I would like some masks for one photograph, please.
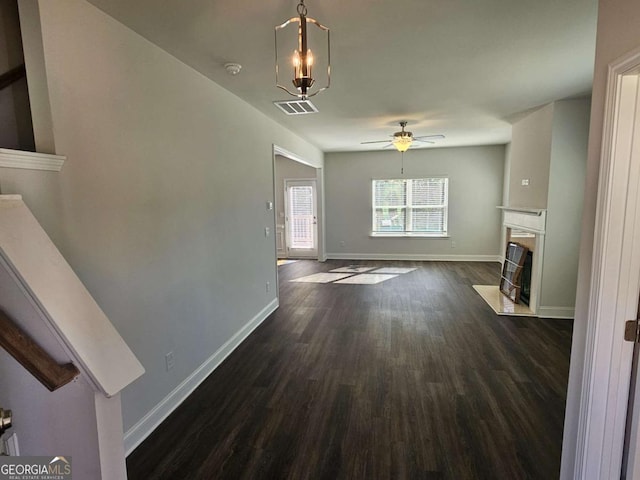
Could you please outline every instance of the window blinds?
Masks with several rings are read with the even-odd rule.
[[[414,233],[431,234],[447,234],[448,178],[424,178],[422,179],[403,179],[373,180],[373,220],[372,229],[373,233],[408,234]]]

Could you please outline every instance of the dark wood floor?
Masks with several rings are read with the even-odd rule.
[[[145,479],[533,479],[548,480],[558,478],[572,327],[571,321],[496,316],[475,292],[471,284],[498,284],[499,266],[493,263],[389,262],[302,261],[279,267],[281,306],[127,459],[130,480]],[[353,263],[384,266],[416,266],[418,270],[377,285],[304,284],[287,280]]]

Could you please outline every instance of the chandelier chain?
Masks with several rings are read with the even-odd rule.
[[[300,2],[297,6],[297,11],[300,16],[306,16],[307,14],[307,8],[304,4],[304,0],[300,0]]]

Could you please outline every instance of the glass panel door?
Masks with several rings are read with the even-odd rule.
[[[317,219],[316,196],[316,180],[285,180],[287,202],[286,207],[287,250],[290,257],[312,257],[317,256]]]

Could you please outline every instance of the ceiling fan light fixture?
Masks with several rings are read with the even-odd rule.
[[[392,142],[395,148],[400,152],[404,152],[408,150],[412,144],[413,140],[413,133],[405,130],[407,123],[406,121],[401,121],[400,124],[402,131],[394,133]]]
[[[408,150],[410,147],[412,143],[412,137],[410,136],[394,136],[393,143],[394,147],[400,152],[404,152]]]
[[[394,145],[397,151],[404,153],[406,151],[413,145],[413,142],[428,143],[433,144],[435,139],[443,139],[446,137],[441,134],[437,134],[414,137],[412,132],[406,131],[407,121],[400,121],[401,131],[396,132],[392,135],[390,140],[381,140],[360,142],[363,144],[367,144],[388,143],[384,148]]]
[[[294,17],[275,27],[275,57],[276,86],[290,94],[303,100],[316,95],[330,87],[330,33],[329,28],[321,24],[314,19],[307,16],[307,9],[304,4],[304,0],[300,0],[297,9],[298,16]],[[297,46],[292,55],[293,75],[292,83],[295,88],[293,91],[281,84],[279,78],[280,70],[278,56],[279,44],[283,45],[283,40],[279,38],[279,34],[291,25],[297,25]],[[308,27],[317,27],[316,35],[326,35],[327,46],[326,55],[327,81],[325,86],[312,90],[316,82],[312,75],[316,60],[312,51],[309,47],[309,40]]]

